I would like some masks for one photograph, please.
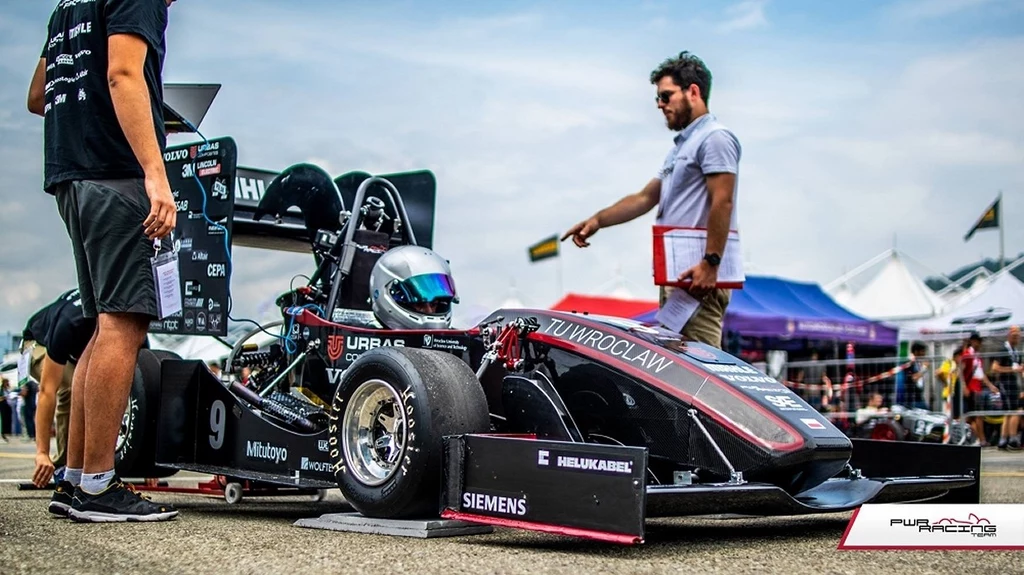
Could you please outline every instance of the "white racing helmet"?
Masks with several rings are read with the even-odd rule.
[[[393,248],[379,258],[370,273],[370,292],[373,312],[381,323],[391,329],[448,329],[451,324],[453,303],[459,302],[448,262],[433,251],[424,247],[410,245]]]

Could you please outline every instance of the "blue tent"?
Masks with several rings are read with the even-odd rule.
[[[799,282],[764,276],[747,276],[743,290],[733,290],[724,325],[726,331],[734,332],[744,337],[851,341],[856,343],[882,346],[897,345],[899,331],[884,324],[863,318],[840,306],[816,284]],[[636,317],[640,321],[655,322],[656,309]]]

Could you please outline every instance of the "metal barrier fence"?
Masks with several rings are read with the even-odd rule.
[[[980,402],[973,403],[963,397],[962,364],[946,356],[919,356],[913,361],[897,357],[800,361],[785,361],[767,368],[769,374],[795,392],[849,435],[866,436],[883,439],[904,439],[961,443],[972,442],[979,431],[986,439],[993,426],[1000,426],[1006,416],[1019,416],[1024,411],[1008,409],[1001,393],[992,393],[984,384]],[[991,371],[992,361],[1002,353],[981,353],[976,355],[983,363],[983,369],[990,382],[999,389],[998,377]],[[1019,375],[1015,375],[1018,394],[1024,387]],[[1018,432],[1024,431],[1024,421],[1020,421]],[[915,382],[910,375],[914,373],[921,373]]]

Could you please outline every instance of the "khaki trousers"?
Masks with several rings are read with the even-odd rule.
[[[55,415],[56,427],[57,453],[53,461],[55,468],[60,468],[66,464],[66,455],[71,403],[72,383],[75,367],[73,363],[69,362],[65,364],[61,382],[56,393]],[[30,341],[25,343],[26,349],[29,345],[33,345],[30,367],[30,375],[37,381],[41,383],[42,379],[42,366],[46,351],[45,347],[40,343]]]
[[[681,335],[686,339],[703,343],[717,348],[722,349],[722,336],[724,317],[731,298],[731,289],[716,288],[707,295],[682,329]],[[670,293],[677,288],[663,285],[660,289],[660,298],[659,305],[663,306]]]

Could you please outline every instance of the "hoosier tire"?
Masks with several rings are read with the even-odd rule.
[[[489,414],[483,390],[473,371],[461,360],[449,353],[408,348],[381,347],[362,354],[347,370],[333,400],[333,416],[329,428],[330,454],[337,482],[346,501],[364,516],[381,518],[436,517],[439,511],[443,438],[448,435],[483,433],[489,431]]]
[[[133,380],[125,412],[115,448],[115,470],[120,477],[137,478],[154,478],[167,477],[175,474],[178,470],[157,466],[155,462],[156,442],[161,370],[160,362],[165,359],[181,359],[175,353],[159,350],[141,349],[138,354]]]

